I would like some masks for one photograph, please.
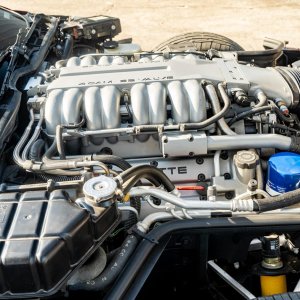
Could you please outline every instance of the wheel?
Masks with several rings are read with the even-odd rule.
[[[240,45],[228,38],[224,36],[212,33],[204,32],[193,32],[191,33],[187,33],[178,35],[171,38],[163,42],[154,48],[153,51],[156,52],[171,51],[175,50],[184,51],[193,48],[199,51],[206,51],[212,49],[223,51],[242,51],[244,50]]]

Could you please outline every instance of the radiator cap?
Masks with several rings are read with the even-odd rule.
[[[117,184],[114,179],[102,175],[88,180],[83,186],[83,192],[85,196],[85,199],[89,204],[98,206],[102,203],[113,199],[117,188]]]

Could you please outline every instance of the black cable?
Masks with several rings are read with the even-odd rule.
[[[277,107],[274,107],[273,109],[281,121],[289,123],[293,123],[294,121],[294,120],[291,116],[289,117],[285,116],[281,110]]]
[[[292,128],[282,124],[276,123],[265,122],[257,120],[249,119],[246,120],[257,123],[269,125],[271,129],[272,128],[279,129],[281,130],[293,132],[297,134],[298,135],[300,135],[300,131],[296,129]]]
[[[245,118],[255,114],[261,113],[269,110],[275,112],[281,121],[290,123],[294,122],[294,119],[290,117],[285,116],[281,110],[278,107],[274,106],[264,106],[260,107],[255,107],[241,113],[232,118],[228,123],[228,126],[230,126],[234,123]]]
[[[252,108],[239,114],[234,117],[228,122],[228,126],[230,126],[234,123],[240,120],[244,119],[249,116],[260,113],[270,110],[272,110],[272,107],[270,106],[261,106],[263,107]]]

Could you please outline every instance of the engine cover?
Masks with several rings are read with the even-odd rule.
[[[93,252],[96,246],[103,240],[118,221],[118,213],[114,206],[109,208],[97,219],[93,219],[87,211],[71,203],[67,198],[65,192],[56,190],[49,195],[47,191],[26,192],[21,195],[17,193],[5,193],[0,195],[0,218],[1,222],[0,231],[1,244],[0,281],[0,293],[1,298],[34,297],[52,294],[58,290],[77,267],[81,265]]]

